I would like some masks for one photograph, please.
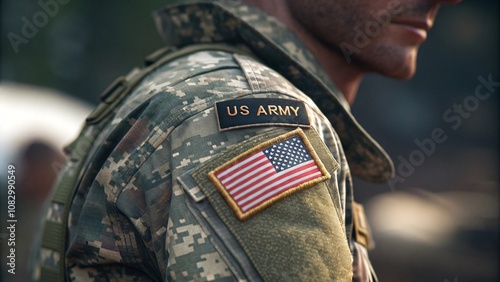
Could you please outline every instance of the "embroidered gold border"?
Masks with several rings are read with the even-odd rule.
[[[244,221],[262,210],[280,200],[293,194],[294,193],[331,178],[330,174],[326,169],[310,142],[301,128],[297,129],[264,142],[252,148],[233,158],[227,162],[211,171],[207,174],[209,179],[221,194],[240,221]],[[232,198],[222,184],[217,178],[215,174],[219,171],[225,169],[225,168],[234,164],[240,160],[256,152],[292,137],[294,136],[299,136],[308,150],[312,158],[315,162],[323,176],[313,179],[291,188],[273,197],[259,205],[246,212],[242,212],[235,201]]]

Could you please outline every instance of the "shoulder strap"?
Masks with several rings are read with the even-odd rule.
[[[239,48],[224,44],[196,44],[177,50],[166,47],[158,50],[145,58],[145,62],[143,68],[135,68],[125,76],[120,76],[101,94],[100,103],[92,113],[87,117],[86,122],[78,138],[65,149],[68,158],[65,167],[53,187],[54,194],[51,200],[51,205],[57,205],[62,213],[60,220],[46,219],[41,242],[43,248],[52,251],[56,258],[54,267],[42,265],[41,272],[41,281],[65,281],[66,277],[65,253],[67,242],[67,227],[70,205],[75,191],[81,178],[88,153],[99,135],[112,118],[112,113],[137,84],[147,75],[160,66],[168,62],[195,52],[207,50],[217,50],[242,54],[248,53]]]

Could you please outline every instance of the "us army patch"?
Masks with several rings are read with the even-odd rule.
[[[269,98],[247,98],[243,99],[237,99],[218,102],[215,104],[219,128],[222,131],[236,128],[256,126],[277,125],[300,127],[309,127],[310,125],[305,106],[303,102],[289,99]]]
[[[208,173],[209,179],[217,188],[236,215],[238,219],[244,220],[272,204],[298,191],[330,178],[329,174],[301,128],[269,140],[254,147]]]

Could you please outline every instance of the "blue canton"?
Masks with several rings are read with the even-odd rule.
[[[280,172],[300,164],[308,161],[312,159],[299,136],[296,136],[275,144],[265,149],[264,153],[271,163],[277,172]]]

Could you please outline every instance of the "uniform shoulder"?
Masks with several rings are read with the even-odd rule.
[[[189,96],[204,90],[216,95],[222,95],[236,92],[240,96],[247,93],[259,93],[272,92],[289,95],[300,95],[300,91],[289,81],[276,71],[267,66],[265,62],[256,57],[245,52],[240,53],[220,50],[202,50],[181,57],[162,65],[146,76],[142,82],[136,87],[131,95],[131,99],[144,101],[158,94],[169,93],[177,97]]]

